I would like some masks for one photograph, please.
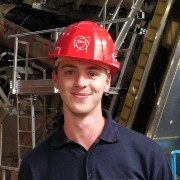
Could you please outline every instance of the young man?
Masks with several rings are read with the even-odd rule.
[[[110,113],[106,110],[102,110],[101,101],[103,93],[108,91],[110,86],[111,78],[119,69],[119,62],[115,59],[114,45],[109,33],[103,28],[93,22],[87,21],[83,21],[71,25],[60,35],[53,50],[49,56],[55,60],[55,68],[52,74],[54,85],[59,91],[63,102],[63,109],[64,115],[58,119],[58,128],[51,136],[38,146],[25,158],[21,164],[19,175],[19,180],[91,180],[129,180],[127,179],[136,180],[169,180],[173,179],[170,169],[164,154],[159,146],[153,141],[138,133],[120,126],[116,122],[112,120]]]

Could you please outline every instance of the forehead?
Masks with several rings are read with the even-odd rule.
[[[73,68],[77,68],[92,69],[96,69],[103,70],[105,69],[100,66],[96,64],[92,63],[79,60],[64,60],[59,62],[59,67],[62,68],[70,67]]]

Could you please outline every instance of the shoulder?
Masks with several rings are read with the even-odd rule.
[[[147,147],[151,146],[151,150],[153,146],[156,149],[161,149],[161,148],[156,142],[142,134],[139,133],[135,131],[122,126],[116,123],[117,132],[119,137],[119,140],[122,142],[129,144],[137,146],[137,144],[140,148],[141,146],[145,147],[143,149],[147,146]]]
[[[62,140],[60,141],[63,141],[62,130],[60,124],[58,124],[58,127],[52,134],[39,144],[23,158],[23,161],[26,162],[31,162],[29,163],[34,162],[41,161],[41,159],[44,160],[42,159],[47,159],[47,156],[51,155],[51,154],[53,151],[54,144],[57,144],[58,140],[59,142],[60,136]],[[57,123],[61,123],[61,118],[60,118],[56,120],[59,122]]]
[[[112,154],[113,152],[113,156],[116,156],[116,162],[120,163],[124,158],[126,161],[125,167],[127,168],[136,170],[140,172],[144,172],[146,175],[146,177],[151,177],[147,179],[163,179],[164,174],[166,174],[167,178],[171,179],[171,171],[168,164],[165,153],[164,152],[160,146],[156,142],[142,134],[122,126],[118,124],[114,121],[112,119],[110,116],[105,116],[109,118],[107,118],[107,122],[106,131],[110,134],[109,136],[113,135],[114,139],[113,143],[108,143],[106,147],[109,146],[111,149]],[[106,152],[104,149],[103,153],[107,153],[106,155],[108,156],[107,150]]]
[[[117,124],[116,123],[117,130],[119,134],[119,140],[118,142],[120,147],[124,146],[126,151],[127,156],[132,158],[134,163],[135,161],[137,166],[139,160],[143,165],[143,168],[147,167],[147,172],[149,172],[150,179],[166,179],[168,180],[173,179],[172,176],[171,170],[165,153],[159,144],[157,143],[153,140],[149,138],[144,135],[127,128],[121,126]]]
[[[47,179],[40,177],[44,174],[46,174],[47,169],[49,160],[51,156],[52,152],[51,148],[52,135],[49,137],[44,141],[38,145],[30,152],[24,157],[21,163],[18,178],[19,180],[22,179],[30,180],[35,179]]]
[[[144,135],[132,130],[120,125],[112,119],[111,115],[108,110],[103,110],[103,113],[104,115],[107,119],[107,123],[106,128],[107,128],[106,132],[110,132],[110,134],[115,134],[113,135],[117,137],[118,143],[122,148],[122,146],[132,148],[136,150],[141,151],[142,153],[148,150],[151,151],[161,151],[161,148],[156,142],[149,138]]]
[[[22,164],[35,164],[39,162],[42,162],[43,159],[48,156],[50,151],[51,151],[51,145],[53,134],[50,136],[38,145],[23,158]]]
[[[150,164],[156,163],[160,166],[165,163],[167,161],[165,153],[162,149],[160,145],[153,140],[149,138],[144,135],[132,130],[125,127],[119,126],[121,125],[116,124],[117,129],[119,137],[118,143],[119,145],[119,147],[126,147],[126,151],[135,156],[146,159],[149,163]]]

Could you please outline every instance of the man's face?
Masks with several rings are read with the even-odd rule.
[[[97,108],[98,110],[101,109],[101,101],[103,93],[103,92],[107,92],[110,86],[110,82],[111,78],[109,73],[107,76],[107,73],[105,69],[97,65],[82,61],[74,60],[64,60],[59,63],[58,68],[58,73],[53,72],[52,75],[54,86],[59,90],[61,97],[63,101],[64,110],[67,110],[72,112],[73,113],[81,115],[89,113]]]

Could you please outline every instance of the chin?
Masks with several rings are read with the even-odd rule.
[[[92,111],[92,109],[91,108],[87,109],[89,108],[84,108],[84,106],[82,107],[78,107],[80,108],[75,107],[73,108],[69,108],[69,109],[73,114],[80,115],[86,115]]]
[[[70,111],[74,114],[79,115],[85,115],[89,113],[91,111],[85,110],[79,109],[81,110],[77,109],[73,109]]]

